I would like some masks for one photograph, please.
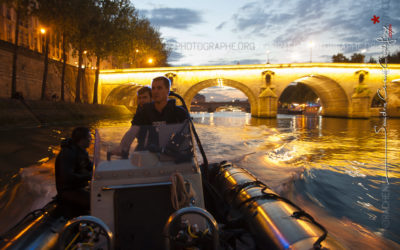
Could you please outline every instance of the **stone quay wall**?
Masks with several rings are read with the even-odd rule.
[[[18,52],[17,67],[17,82],[16,91],[22,93],[25,100],[39,100],[41,97],[41,93],[44,65],[44,55],[19,46]],[[12,63],[13,57],[13,44],[4,41],[0,41],[0,98],[10,98],[11,94]],[[55,95],[59,101],[61,94],[61,85],[62,63],[49,58],[46,93],[46,100],[52,100]],[[75,98],[76,80],[78,68],[67,63],[65,75],[65,85],[64,89],[65,93],[64,97],[66,102],[73,102]],[[93,97],[95,75],[95,71],[90,69],[85,69],[84,81],[81,80],[81,101],[84,103],[92,103]]]

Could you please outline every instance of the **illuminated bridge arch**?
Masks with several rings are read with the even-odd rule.
[[[124,84],[117,87],[113,88],[106,98],[104,102],[104,104],[115,105],[124,105],[128,107],[132,107],[137,106],[137,90],[144,86],[140,85],[130,83],[127,83],[129,84]]]
[[[335,81],[325,76],[319,75],[308,75],[295,80],[292,82],[300,83],[304,84],[311,88],[314,92],[320,99],[321,104],[322,108],[322,114],[329,116],[341,116],[346,117],[348,114],[349,105],[349,101],[346,93],[342,87]],[[284,87],[281,93],[278,94],[279,97],[287,87],[290,83]]]
[[[222,85],[232,87],[239,90],[245,94],[248,98],[250,105],[251,110],[256,109],[258,104],[256,96],[254,94],[249,87],[248,87],[244,84],[240,82],[229,79],[221,78],[216,78],[214,79],[210,79],[199,82],[190,87],[183,95],[183,97],[189,109],[192,101],[196,94],[200,92],[202,90],[206,88],[218,86]]]

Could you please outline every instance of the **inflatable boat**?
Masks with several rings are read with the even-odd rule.
[[[111,154],[109,150],[117,145],[128,128],[105,128],[96,130],[94,153],[94,167],[90,187],[91,198],[90,202],[91,208],[86,214],[76,210],[73,204],[68,204],[55,198],[43,208],[32,212],[26,216],[0,238],[0,249],[308,249],[342,249],[338,242],[330,236],[326,229],[307,213],[287,199],[276,194],[264,183],[259,180],[246,170],[227,162],[209,164],[192,122],[189,120],[182,124],[149,126],[140,128],[147,137],[145,150],[136,150],[133,144],[128,155],[118,156]],[[149,145],[155,139],[157,143]]]

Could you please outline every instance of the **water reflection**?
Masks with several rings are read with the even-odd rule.
[[[384,178],[385,174],[384,163],[385,151],[383,134],[376,134],[373,127],[381,123],[381,119],[349,119],[280,115],[275,119],[247,118],[243,113],[241,121],[237,116],[230,116],[226,120],[221,118],[230,114],[214,113],[214,120],[213,127],[201,127],[201,139],[210,138],[210,133],[214,133],[212,140],[217,146],[209,147],[206,143],[206,151],[210,157],[216,160],[227,158],[231,155],[245,155],[236,161],[237,164],[248,169],[279,192],[298,201],[303,202],[306,207],[316,205],[324,210],[319,211],[320,215],[326,211],[343,222],[331,220],[325,222],[340,228],[345,220],[351,220],[348,227],[345,231],[349,235],[343,235],[343,231],[331,229],[340,237],[361,246],[362,237],[356,236],[362,230],[361,236],[366,232],[370,241],[365,241],[365,246],[374,245],[379,248],[391,246],[381,242],[377,235],[381,235],[395,241],[400,242],[397,232],[400,224],[400,211],[394,208],[400,207],[400,200],[394,197],[400,193],[400,142],[399,138],[400,130],[400,120],[393,119],[388,120],[389,136],[388,143],[389,147],[388,154],[390,186],[390,195],[381,193],[385,186]],[[207,118],[207,114],[203,114],[201,119],[194,115],[195,122],[211,126]],[[382,229],[382,221],[390,214],[390,223],[388,228]],[[228,146],[221,145],[229,145],[230,149],[219,150]],[[390,204],[389,209],[385,208],[386,204]],[[354,229],[351,225],[358,225]],[[373,240],[374,233],[377,239]],[[219,117],[221,121],[215,121]]]

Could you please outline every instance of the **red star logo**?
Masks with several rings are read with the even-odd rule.
[[[375,22],[373,23],[375,24],[380,22],[379,19],[381,17],[378,16],[377,18],[376,15],[374,15],[372,19],[371,17],[371,21]]]

